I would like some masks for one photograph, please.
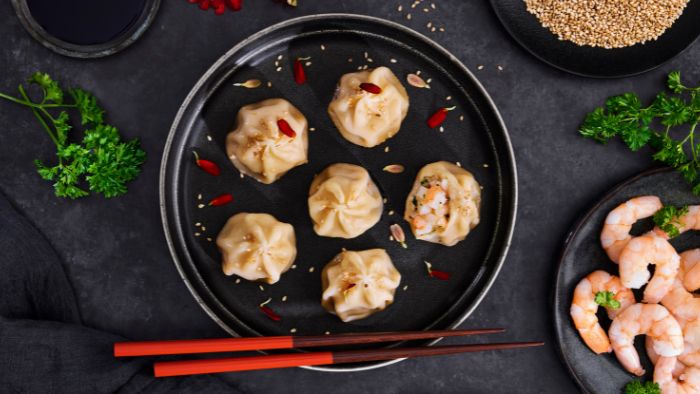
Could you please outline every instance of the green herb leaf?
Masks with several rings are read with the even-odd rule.
[[[695,144],[695,131],[700,121],[700,87],[688,87],[683,85],[678,70],[668,74],[667,86],[675,95],[670,95],[664,92],[658,94],[650,106],[644,107],[638,97],[633,92],[607,98],[604,107],[596,108],[586,116],[579,129],[581,135],[601,143],[605,143],[618,136],[631,151],[637,151],[646,146],[652,147],[652,159],[677,169],[689,183],[693,185],[693,192],[700,195],[700,184],[695,184],[700,173],[700,144]],[[676,127],[688,125],[691,130],[680,138],[675,138],[674,134]],[[654,126],[663,125],[663,130],[655,130]]]
[[[628,383],[625,387],[625,394],[661,394],[660,388],[658,384],[650,381],[648,381],[642,384],[640,381],[635,380]]]
[[[615,293],[608,291],[603,291],[601,292],[597,292],[594,300],[597,304],[606,308],[619,309],[621,305],[620,302],[614,299]]]
[[[679,235],[679,230],[681,226],[680,217],[688,213],[688,207],[684,206],[679,208],[671,205],[666,205],[654,214],[653,219],[654,223],[671,238],[673,238]]]
[[[55,104],[63,104],[63,92],[59,86],[48,74],[44,73],[37,72],[31,76],[29,80],[30,83],[34,83],[42,88],[44,93],[44,101],[51,102]]]
[[[117,128],[104,123],[104,112],[93,95],[81,89],[72,89],[67,91],[75,103],[63,103],[64,93],[56,82],[46,73],[36,73],[28,81],[43,88],[44,96],[40,103],[22,104],[38,109],[34,113],[56,146],[57,165],[51,166],[46,165],[40,160],[35,160],[37,171],[42,178],[54,182],[55,194],[60,197],[77,198],[89,195],[84,185],[92,192],[100,193],[109,198],[128,192],[126,184],[137,177],[146,157],[145,152],[140,148],[138,140],[122,141]],[[84,133],[82,141],[69,143],[70,133],[72,129],[68,109],[77,109],[81,117],[81,124],[90,126]],[[21,103],[29,99],[20,84],[20,93],[24,97],[13,101]],[[59,111],[57,116],[49,111]]]

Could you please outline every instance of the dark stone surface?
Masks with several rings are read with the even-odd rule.
[[[510,131],[518,161],[520,181],[519,216],[511,251],[502,272],[488,296],[464,327],[506,326],[510,331],[498,339],[518,340],[543,339],[548,345],[541,349],[476,354],[408,361],[376,371],[347,374],[331,374],[294,369],[223,376],[242,392],[477,392],[560,393],[577,391],[556,354],[550,301],[554,265],[565,235],[575,219],[612,185],[652,165],[645,154],[629,154],[618,142],[604,148],[578,136],[576,130],[584,114],[611,94],[632,90],[648,100],[661,88],[666,72],[679,68],[692,83],[700,82],[700,48],[698,44],[668,64],[645,75],[619,80],[592,80],[571,76],[542,64],[516,45],[499,25],[486,1],[442,1],[434,12],[425,14],[418,6],[410,22],[396,12],[398,2],[301,0],[298,10],[284,8],[269,1],[249,1],[242,13],[216,17],[182,1],[165,1],[153,27],[133,47],[106,59],[83,61],[60,57],[42,47],[23,30],[8,1],[0,3],[0,91],[13,91],[21,80],[38,69],[51,73],[67,86],[80,85],[98,95],[109,112],[109,121],[118,126],[127,137],[139,136],[149,156],[142,175],[131,185],[128,195],[115,199],[90,198],[68,202],[55,197],[49,185],[37,176],[32,163],[35,158],[51,158],[54,151],[29,111],[6,102],[0,103],[0,187],[44,232],[60,254],[79,298],[81,314],[88,325],[135,339],[178,338],[220,336],[222,332],[195,303],[174,269],[162,233],[158,207],[157,183],[161,152],[173,117],[188,91],[208,66],[239,40],[270,24],[299,15],[326,12],[352,12],[394,19],[425,34],[428,21],[445,26],[445,33],[428,33],[474,71],[496,102]],[[405,10],[412,2],[403,0]]]

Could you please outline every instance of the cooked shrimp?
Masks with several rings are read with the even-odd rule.
[[[647,353],[647,355],[654,366],[657,362],[660,356],[654,351],[653,346],[653,339],[649,336],[647,336],[645,342],[645,346]],[[672,374],[673,378],[678,378],[682,374],[686,367],[686,365],[679,361],[678,361],[673,369]]]
[[[599,269],[593,272],[581,280],[575,289],[570,312],[572,318],[582,338],[589,348],[597,354],[610,352],[612,348],[608,336],[599,324],[596,314],[599,306],[595,301],[596,293],[608,291],[614,293],[614,299],[620,303],[620,307],[616,309],[606,307],[607,315],[613,320],[622,310],[636,302],[631,290],[622,286],[619,278]]]
[[[681,262],[677,275],[673,282],[671,289],[663,298],[661,302],[674,316],[682,324],[687,321],[692,321],[700,318],[700,298],[696,298],[693,294],[686,289],[683,284],[687,271],[700,257],[700,249],[693,249],[680,254]]]
[[[417,214],[413,217],[411,223],[417,236],[426,235],[438,229],[444,228],[447,225],[449,217],[448,206],[449,199],[448,190],[448,181],[434,176],[421,179],[421,185],[418,189],[415,196],[415,203],[418,210]]]
[[[688,206],[688,212],[684,215],[677,219],[680,224],[678,227],[679,233],[681,233],[692,230],[700,230],[700,205],[693,206]],[[657,227],[655,227],[653,231],[659,236],[668,239],[668,235],[664,231]]]
[[[657,304],[641,304],[637,303],[628,307],[615,318],[610,326],[609,335],[613,349],[618,359],[626,370],[638,376],[642,376],[645,372],[641,365],[638,353],[634,347],[634,337],[644,334],[652,338],[652,346],[655,352],[661,356],[672,357],[680,355],[683,351],[683,336],[680,325],[665,307]]]
[[[686,289],[691,292],[700,289],[700,249],[695,249],[688,252],[694,252],[688,254],[682,261],[684,272],[683,284]]]
[[[644,292],[644,303],[658,303],[672,287],[675,278],[679,270],[680,258],[671,244],[666,240],[650,233],[631,239],[620,255],[619,261],[620,275],[623,286],[634,289],[638,289],[648,282]],[[650,274],[647,268],[648,264],[655,264],[656,268],[654,276],[649,280]]]
[[[653,377],[654,382],[658,384],[663,394],[695,394],[700,393],[700,368],[687,367],[683,372],[678,379],[674,378],[673,373],[677,361],[676,357],[660,357],[655,365]]]
[[[684,342],[684,352],[678,357],[680,362],[687,366],[691,367],[700,368],[700,320],[695,320],[685,324],[683,328]]]
[[[616,207],[607,215],[600,238],[601,244],[604,249],[611,260],[616,263],[619,261],[620,254],[632,237],[629,233],[634,223],[638,220],[651,216],[664,206],[657,196],[640,196],[629,200]]]

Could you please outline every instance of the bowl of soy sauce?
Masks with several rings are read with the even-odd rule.
[[[12,0],[13,5],[22,24],[31,35],[45,46],[62,55],[80,58],[94,58],[107,56],[119,52],[133,43],[146,31],[153,21],[160,5],[160,0]]]

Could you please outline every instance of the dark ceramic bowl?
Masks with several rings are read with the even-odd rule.
[[[77,58],[97,58],[112,55],[124,49],[135,42],[148,29],[155,18],[160,5],[160,0],[145,0],[141,11],[123,31],[107,41],[97,44],[81,45],[66,41],[47,32],[32,15],[26,0],[11,0],[16,12],[22,24],[32,37],[51,50],[62,55]]]
[[[660,197],[663,203],[678,206],[700,204],[700,197],[692,195],[691,186],[673,169],[664,168],[647,171],[620,184],[591,208],[579,221],[567,236],[557,271],[553,304],[555,329],[561,357],[575,380],[585,392],[596,393],[620,393],[628,382],[638,378],[624,370],[613,354],[595,355],[583,342],[573,324],[569,312],[574,289],[580,280],[592,271],[600,269],[619,276],[618,266],[610,261],[600,245],[599,237],[606,215],[618,205],[634,197],[644,195],[655,195]],[[692,248],[700,247],[700,236],[695,232],[689,232],[670,241],[679,253]],[[643,337],[637,337],[635,344],[648,375],[644,378],[651,381],[653,368],[646,355]],[[632,234],[637,235],[642,234],[653,227],[652,221],[648,219],[642,221],[633,227]],[[609,319],[601,312],[598,319],[606,330],[609,326]],[[641,292],[635,291],[637,300],[641,299]]]
[[[541,25],[536,16],[529,13],[523,0],[491,0],[492,7],[505,28],[520,45],[536,57],[549,65],[570,73],[588,77],[615,78],[635,75],[649,71],[670,60],[692,45],[700,35],[700,0],[690,0],[684,12],[674,24],[662,35],[657,40],[624,48],[607,49],[587,46],[580,46],[568,41],[561,41],[546,28]]]
[[[163,224],[175,264],[197,301],[222,328],[232,335],[287,335],[293,327],[297,335],[350,332],[440,329],[456,327],[473,312],[497,276],[507,252],[515,219],[517,187],[514,157],[506,129],[493,103],[475,77],[453,56],[427,38],[396,23],[359,15],[334,14],[303,17],[283,22],[255,34],[226,53],[203,75],[186,99],[176,117],[167,142],[161,168],[161,197]],[[440,160],[458,162],[473,173],[484,189],[480,223],[466,240],[451,248],[417,240],[408,234],[408,250],[389,240],[389,225],[403,222],[404,203],[417,172],[423,165]],[[240,175],[227,158],[224,144],[227,133],[235,127],[236,112],[244,105],[275,97],[287,98],[309,119],[309,163],[295,168],[269,186]],[[335,128],[326,111],[340,76],[366,64],[370,66],[388,65],[405,84],[412,104],[399,134],[370,150],[347,142]],[[295,227],[298,252],[295,268],[285,273],[276,285],[240,281],[222,274],[219,253],[213,241],[227,219],[237,212],[266,212]],[[363,320],[345,323],[321,308],[321,269],[343,248],[359,250],[377,247],[386,249],[403,278],[392,306]],[[387,200],[381,221],[361,236],[349,240],[316,236],[308,214],[307,195],[313,177],[329,165],[340,161],[366,167]],[[442,132],[427,127],[426,119],[440,107],[457,105],[449,115]],[[296,85],[291,71],[294,58],[310,56],[306,85]],[[213,177],[196,168],[192,151],[223,166],[222,176]],[[223,192],[233,193],[235,202],[222,207],[198,209],[198,205]],[[425,79],[431,78],[432,89],[417,89],[405,83],[406,74],[420,70]],[[449,282],[428,277],[423,260],[431,260],[437,269],[452,272]],[[282,316],[282,322],[271,321],[257,306],[271,296],[270,307]],[[347,366],[314,368],[333,371],[372,368],[396,361]],[[395,162],[407,167],[403,174],[383,173],[382,168]],[[246,89],[233,84],[251,79],[259,79],[264,83],[256,89]],[[196,236],[196,222],[206,226],[206,232]]]

